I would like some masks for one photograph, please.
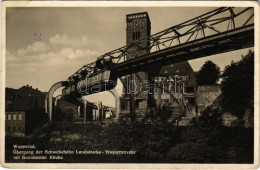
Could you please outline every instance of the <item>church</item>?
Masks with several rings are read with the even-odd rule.
[[[196,113],[195,112],[195,93],[197,85],[196,82],[196,74],[193,70],[188,61],[174,64],[158,67],[152,69],[148,72],[139,72],[135,74],[129,75],[130,80],[136,82],[137,90],[132,94],[127,94],[125,88],[121,100],[121,108],[122,114],[130,113],[131,109],[135,114],[140,114],[142,115],[149,112],[152,109],[157,108],[161,108],[165,106],[171,107],[174,113],[181,115],[185,117],[194,117]],[[151,36],[151,22],[149,16],[147,12],[140,13],[130,14],[126,16],[126,21],[127,25],[126,32],[126,46],[137,41],[145,38]],[[181,85],[173,86],[169,84],[163,84],[163,87],[157,86],[150,86],[151,89],[148,94],[143,92],[140,87],[144,81],[148,81],[151,84],[156,84],[156,82],[163,82],[171,77],[171,78],[176,78],[183,83]],[[137,54],[132,54],[127,57],[127,60],[140,56],[144,55],[148,53],[150,44],[147,42],[139,44],[141,47]],[[126,78],[123,78],[122,84],[127,84]],[[169,93],[173,91],[174,89],[175,93]]]

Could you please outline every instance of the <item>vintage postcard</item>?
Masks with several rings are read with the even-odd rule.
[[[2,2],[1,81],[1,166],[8,168],[54,168],[129,169],[171,169],[175,168],[188,169],[200,168],[231,169],[257,169],[259,165],[259,3],[250,1],[229,2],[225,1],[207,2],[134,1],[50,2],[9,1]]]

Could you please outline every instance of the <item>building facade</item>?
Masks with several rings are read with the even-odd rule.
[[[170,64],[172,65],[163,66],[159,73],[157,77],[153,77],[153,82],[158,82],[162,86],[156,85],[158,86],[153,87],[153,98],[156,108],[160,108],[164,106],[170,107],[176,116],[181,115],[185,117],[193,117],[196,115],[195,104],[195,93],[197,88],[196,77],[197,72],[194,72],[192,68],[188,62],[180,62],[182,63]]]
[[[6,110],[5,114],[6,118],[5,120],[6,124],[5,128],[6,130],[6,135],[26,135],[30,133],[37,127],[39,127],[46,123],[48,119],[47,115],[45,113],[45,99],[46,93],[39,91],[36,87],[36,89],[32,88],[32,86],[27,85],[17,89],[10,89],[6,88],[6,98],[9,100],[6,100],[6,106],[5,110]]]
[[[25,131],[25,111],[6,111],[5,114],[5,124],[6,122],[5,128],[6,134],[10,134],[11,135],[15,134],[19,135],[24,136],[26,132]]]
[[[144,72],[139,72],[135,74],[132,74],[127,77],[122,78],[124,84],[129,85],[129,89],[132,89],[132,92],[127,92],[125,88],[124,90],[124,94],[122,104],[122,112],[129,113],[131,109],[133,112],[142,113],[146,113],[148,109],[148,94],[146,94],[142,93],[140,89],[142,81],[148,81],[148,73]],[[128,45],[146,37],[151,35],[151,24],[148,13],[146,12],[142,12],[144,13],[140,13],[130,14],[126,16],[126,21],[127,25],[126,30],[126,44]],[[142,43],[137,44],[139,45],[133,47],[128,49],[127,61],[137,57],[144,55],[146,55],[148,51],[149,42],[144,42]],[[135,83],[130,83],[130,82],[134,82]],[[127,93],[131,93],[132,94],[127,94]],[[136,49],[137,47],[138,46],[138,49]],[[138,90],[133,90],[136,89]]]

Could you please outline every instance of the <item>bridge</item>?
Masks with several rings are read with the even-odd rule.
[[[97,58],[96,62],[85,65],[73,74],[65,81],[56,83],[50,90],[48,97],[48,110],[50,121],[52,118],[52,96],[56,89],[60,87],[65,87],[62,95],[62,99],[72,102],[76,102],[79,97],[90,94],[95,92],[83,94],[79,93],[77,87],[82,87],[81,83],[85,81],[89,78],[93,78],[94,84],[102,81],[101,78],[109,71],[108,81],[109,80],[117,81],[118,77],[122,81],[121,77],[140,72],[148,72],[152,73],[155,67],[160,67],[164,65],[173,64],[185,61],[222,53],[246,48],[254,46],[254,26],[253,21],[254,15],[252,11],[254,8],[222,7],[191,19],[180,24],[176,25],[152,35],[141,39],[138,39],[127,45],[104,54]],[[116,85],[116,83],[108,84],[108,87],[103,88],[103,83],[100,91],[107,90],[112,90]],[[117,100],[117,112],[120,112],[119,105]],[[114,96],[118,98],[114,91],[111,91]],[[139,15],[142,17],[143,13]]]

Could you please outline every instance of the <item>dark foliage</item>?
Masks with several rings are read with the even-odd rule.
[[[203,65],[199,71],[199,75],[198,73],[197,78],[196,80],[198,85],[205,85],[216,84],[216,83],[219,79],[220,73],[220,69],[216,64],[211,61],[206,61],[204,65]]]
[[[169,116],[171,115],[170,111],[165,108],[156,112],[152,113],[143,118],[130,123],[124,120],[120,120],[119,123],[110,125],[105,134],[107,138],[108,143],[108,148],[120,150],[134,150],[138,153],[134,157],[142,157],[146,159],[152,159],[163,160],[166,158],[166,154],[171,144],[172,138],[171,134],[173,129],[171,124],[166,120],[169,120]]]
[[[233,62],[228,66],[225,68],[224,72],[221,77],[223,78],[221,85],[222,92],[223,98],[221,102],[221,105],[224,109],[241,118],[244,116],[245,111],[250,107],[252,111],[253,106],[254,90],[254,52],[250,51],[249,52],[246,56],[242,56],[241,60],[237,62]],[[253,112],[250,113],[253,114]]]
[[[32,135],[27,137],[6,137],[6,158],[7,162],[15,162],[12,158],[12,154],[13,144],[35,144],[39,150],[82,150],[103,151],[107,150],[124,151],[136,151],[135,155],[72,155],[64,155],[64,160],[48,160],[48,162],[69,162],[74,163],[78,162],[101,163],[159,163],[253,163],[253,129],[240,127],[232,128],[222,126],[221,114],[218,110],[208,108],[201,117],[193,121],[194,125],[185,127],[177,127],[172,125],[170,121],[171,113],[167,106],[162,109],[155,111],[148,115],[133,122],[129,121],[124,117],[117,122],[106,124],[99,123],[75,124],[69,122],[59,123],[53,123],[44,125],[41,129],[36,129]],[[37,162],[37,160],[27,160],[30,162]]]
[[[207,108],[199,119],[193,121],[194,125],[187,128],[183,130],[181,134],[182,142],[179,143],[171,148],[168,154],[167,159],[172,162],[183,163],[248,163],[253,163],[253,129],[248,128],[236,127],[230,128],[222,126],[221,112],[216,109]]]

